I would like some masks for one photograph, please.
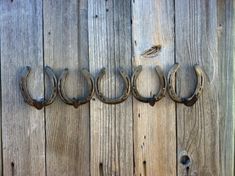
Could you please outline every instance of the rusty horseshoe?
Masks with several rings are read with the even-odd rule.
[[[19,84],[22,96],[23,96],[25,102],[27,103],[31,106],[33,106],[39,110],[48,105],[52,104],[57,94],[57,79],[52,69],[48,66],[45,67],[45,71],[52,85],[52,90],[50,95],[48,99],[42,98],[40,100],[34,99],[31,96],[28,90],[27,85],[27,80],[28,76],[31,71],[31,67],[29,66],[27,66],[22,70]]]
[[[152,106],[154,106],[156,102],[163,98],[165,96],[167,84],[166,78],[163,71],[160,66],[156,66],[155,68],[156,72],[159,77],[160,83],[160,90],[155,94],[151,97],[145,97],[140,94],[137,87],[137,79],[142,70],[142,66],[140,64],[134,71],[133,75],[132,76],[132,92],[134,97],[138,100],[144,103],[148,103]]]
[[[130,93],[131,88],[130,84],[130,79],[128,75],[122,67],[121,69],[120,67],[119,72],[124,82],[124,88],[123,93],[120,97],[112,99],[110,98],[105,97],[100,91],[99,85],[100,85],[101,78],[105,75],[106,71],[106,68],[102,68],[98,75],[96,79],[96,87],[95,85],[96,90],[97,98],[102,102],[106,104],[118,104],[126,100],[128,97]]]
[[[182,103],[187,106],[193,106],[199,98],[202,92],[204,85],[204,79],[203,72],[201,68],[198,64],[194,65],[194,69],[197,77],[197,85],[194,92],[191,97],[186,98],[180,97],[177,95],[175,90],[173,84],[175,84],[175,76],[177,71],[180,67],[181,66],[177,63],[173,65],[168,74],[168,92],[171,99],[178,103]]]
[[[63,102],[69,105],[73,105],[76,109],[77,108],[81,105],[88,103],[91,99],[94,94],[94,81],[93,77],[89,72],[88,70],[84,69],[81,70],[82,74],[85,78],[88,84],[89,92],[87,96],[85,97],[77,97],[72,98],[72,99],[67,96],[65,89],[65,85],[66,79],[68,75],[68,68],[65,68],[58,80],[58,91],[59,95]]]

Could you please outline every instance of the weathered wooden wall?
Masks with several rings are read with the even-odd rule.
[[[4,176],[134,176],[235,176],[234,164],[235,86],[234,58],[235,54],[235,0],[229,0],[123,0],[0,0],[0,50],[1,72],[1,118],[0,173]],[[108,105],[101,103],[95,96],[90,103],[76,109],[63,103],[59,98],[51,105],[39,111],[25,104],[19,90],[19,74],[22,68],[27,65],[31,66],[33,71],[29,79],[29,89],[33,97],[42,97],[48,91],[47,79],[43,71],[43,66],[48,65],[52,67],[58,77],[64,68],[69,68],[69,74],[66,89],[70,97],[84,95],[87,86],[80,72],[81,68],[87,68],[95,76],[102,67],[107,67],[107,75],[103,78],[101,88],[105,95],[109,97],[118,97],[121,93],[122,85],[118,70],[119,66],[125,68],[130,76],[137,65],[143,65],[143,71],[138,80],[138,85],[142,94],[148,96],[158,90],[158,78],[154,70],[156,64],[162,66],[166,75],[171,66],[178,61],[182,65],[177,77],[176,89],[181,96],[189,96],[192,92],[197,81],[192,66],[198,62],[203,68],[205,73],[205,88],[198,102],[192,107],[187,107],[173,102],[168,95],[153,107],[135,100],[131,95],[124,103],[117,105]],[[160,50],[150,55],[144,53],[150,48],[160,46]],[[182,164],[182,155],[186,161]]]

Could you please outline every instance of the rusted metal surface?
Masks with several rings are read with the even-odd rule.
[[[132,76],[132,92],[134,97],[138,100],[144,103],[148,103],[152,106],[154,106],[156,102],[160,100],[164,97],[166,92],[167,84],[166,78],[163,71],[160,66],[156,66],[155,68],[156,72],[159,77],[160,83],[160,90],[155,94],[151,97],[145,97],[139,93],[137,86],[137,81],[138,77],[142,70],[142,66],[140,64],[135,70]]]
[[[204,85],[204,79],[203,72],[201,68],[198,64],[194,65],[194,69],[197,77],[197,85],[193,94],[189,97],[182,97],[178,96],[176,92],[174,87],[175,81],[175,76],[177,71],[180,67],[181,66],[177,63],[173,65],[168,74],[168,91],[169,95],[173,101],[177,102],[178,103],[182,103],[187,106],[193,106],[199,98],[202,92]]]
[[[49,79],[52,85],[52,90],[50,95],[48,99],[47,99],[44,97],[38,100],[33,98],[32,97],[29,92],[28,89],[27,84],[27,80],[29,75],[31,71],[31,67],[29,66],[27,66],[22,70],[19,84],[21,93],[23,97],[25,102],[31,106],[32,106],[40,110],[41,109],[44,107],[49,105],[53,103],[55,98],[57,94],[57,79],[52,69],[48,66],[45,67],[45,71],[48,76]]]
[[[73,105],[76,109],[77,108],[81,105],[88,103],[91,99],[94,94],[94,79],[92,75],[90,74],[88,70],[84,69],[81,71],[86,80],[88,84],[88,90],[89,88],[88,95],[85,97],[77,97],[69,98],[67,94],[66,95],[65,87],[66,79],[68,75],[68,68],[65,68],[58,80],[58,92],[60,97],[63,102],[69,105]]]
[[[119,97],[113,99],[105,96],[103,94],[100,90],[100,83],[102,78],[105,74],[106,73],[106,69],[104,68],[102,68],[97,77],[96,82],[96,87],[95,85],[96,90],[96,94],[98,99],[102,102],[106,104],[118,104],[126,100],[128,97],[130,93],[131,88],[131,84],[130,79],[128,75],[123,68],[119,68],[119,72],[122,78],[124,83],[124,87],[123,94]]]

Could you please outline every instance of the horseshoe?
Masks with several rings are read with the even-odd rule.
[[[130,83],[131,85],[130,80],[128,74],[126,73],[124,69],[120,68],[119,71],[120,74],[123,79],[125,87],[123,91],[123,93],[120,97],[113,99],[105,97],[100,91],[99,86],[102,78],[105,74],[106,72],[106,68],[102,68],[97,77],[96,82],[96,90],[97,98],[102,102],[106,104],[118,104],[126,100],[128,97],[130,93],[131,88]]]
[[[86,69],[82,69],[82,71],[81,71],[87,82],[88,83],[89,91],[88,95],[85,97],[73,97],[72,99],[67,96],[65,89],[65,85],[66,79],[68,75],[68,68],[65,68],[58,80],[58,91],[59,95],[63,102],[69,105],[73,105],[75,109],[76,108],[77,108],[81,105],[88,103],[91,99],[94,94],[94,80],[91,74]]]
[[[159,77],[160,81],[160,86],[161,86],[159,91],[151,97],[145,97],[140,94],[137,87],[137,80],[139,75],[142,70],[142,66],[140,64],[135,70],[132,76],[132,92],[135,98],[140,101],[144,103],[148,103],[152,106],[154,106],[156,102],[163,98],[165,95],[166,91],[166,87],[167,83],[166,78],[162,69],[158,66],[155,67],[156,72]]]
[[[193,106],[199,98],[202,93],[202,92],[204,85],[204,79],[203,72],[201,68],[198,64],[194,65],[195,75],[196,73],[197,79],[197,85],[194,92],[191,97],[186,98],[180,97],[177,95],[173,85],[175,82],[175,76],[177,71],[180,67],[180,66],[177,62],[170,70],[168,74],[168,92],[171,99],[178,103],[182,103],[187,106]]]
[[[26,66],[23,70],[21,74],[19,85],[20,86],[20,90],[25,102],[31,106],[32,106],[39,110],[46,106],[47,106],[53,103],[55,98],[57,94],[57,79],[52,69],[48,66],[45,67],[45,71],[49,79],[52,84],[52,90],[50,95],[48,99],[42,98],[40,100],[34,99],[31,96],[28,90],[27,85],[27,81],[28,75],[29,75],[31,71],[31,67],[30,66]]]

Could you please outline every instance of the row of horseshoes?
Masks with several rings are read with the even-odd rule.
[[[121,96],[113,99],[106,97],[100,90],[99,86],[102,78],[106,72],[105,68],[101,69],[95,81],[93,77],[86,69],[82,69],[82,73],[86,80],[88,84],[89,92],[86,97],[79,97],[69,98],[65,90],[66,78],[68,74],[68,68],[64,69],[58,80],[57,79],[52,69],[48,66],[45,67],[45,71],[52,85],[52,90],[50,95],[47,99],[43,98],[39,100],[33,99],[28,90],[27,85],[27,78],[31,70],[30,66],[26,66],[23,70],[21,74],[20,81],[20,90],[25,102],[34,107],[40,109],[53,103],[58,92],[59,95],[63,102],[76,108],[78,108],[80,105],[88,103],[96,91],[97,98],[104,103],[109,104],[119,104],[127,99],[132,89],[132,93],[135,98],[140,101],[144,103],[149,103],[152,107],[154,104],[165,96],[167,89],[169,95],[172,100],[178,103],[182,103],[187,106],[192,106],[197,101],[201,94],[204,86],[204,79],[203,72],[201,68],[198,64],[194,65],[194,69],[197,77],[197,85],[194,92],[192,96],[188,97],[182,97],[178,96],[174,88],[175,80],[176,73],[180,66],[177,62],[170,70],[166,79],[163,71],[160,66],[156,66],[155,69],[160,81],[160,89],[157,93],[150,97],[145,97],[140,94],[138,90],[137,83],[137,79],[142,70],[142,66],[141,65],[135,68],[131,81],[127,73],[124,69],[120,68],[119,72],[124,82],[125,87]]]

